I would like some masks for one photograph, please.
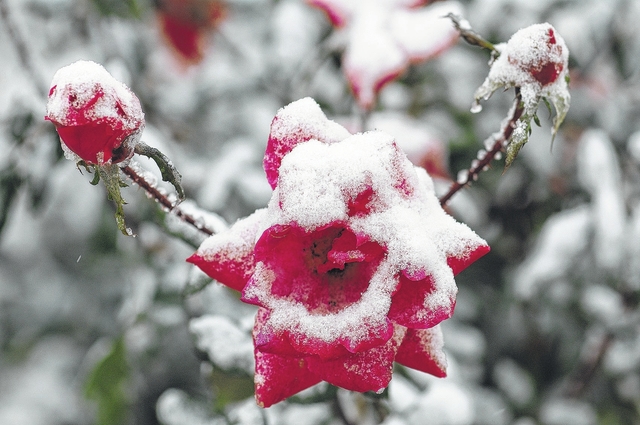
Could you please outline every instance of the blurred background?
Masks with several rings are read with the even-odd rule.
[[[328,116],[355,131],[378,127],[393,134],[412,160],[437,176],[440,190],[475,158],[484,140],[499,129],[514,97],[513,90],[495,94],[478,114],[469,113],[474,92],[488,74],[488,53],[460,42],[433,60],[415,64],[383,89],[371,114],[360,112],[341,69],[340,38],[323,12],[300,0],[0,0],[0,423],[16,425],[127,424],[304,424],[575,425],[640,423],[640,26],[640,2],[633,0],[461,0],[465,16],[476,31],[492,42],[506,42],[519,28],[542,22],[551,22],[570,49],[572,105],[551,150],[550,113],[540,107],[541,125],[506,174],[500,162],[452,200],[451,212],[489,242],[493,250],[458,276],[459,294],[455,316],[443,324],[450,377],[439,379],[400,369],[383,397],[375,400],[321,385],[264,411],[253,400],[251,331],[254,309],[185,262],[205,236],[180,224],[133,185],[123,190],[127,222],[138,236],[125,238],[118,230],[105,191],[64,157],[53,125],[44,121],[48,85],[57,69],[80,59],[97,61],[138,95],[147,118],[143,141],[164,151],[182,174],[189,208],[211,212],[230,223],[266,205],[271,193],[261,166],[271,120],[279,108],[306,95],[315,98]],[[154,163],[140,160],[141,166],[157,174]]]

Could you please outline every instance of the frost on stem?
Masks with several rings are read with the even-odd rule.
[[[523,110],[522,114],[516,122],[512,133],[506,144],[506,156],[505,169],[510,166],[520,150],[528,140],[531,130],[531,120],[538,122],[536,114],[540,101],[551,102],[556,110],[552,131],[553,139],[566,115],[570,104],[570,96],[568,88],[568,63],[569,51],[563,39],[549,23],[531,25],[515,33],[508,42],[495,45],[495,54],[488,77],[474,94],[475,101],[470,111],[479,113],[479,101],[488,99],[497,88],[518,88]]]

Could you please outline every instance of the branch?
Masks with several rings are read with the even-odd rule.
[[[199,223],[197,219],[178,208],[177,205],[172,203],[167,196],[160,192],[157,188],[152,185],[140,175],[132,168],[130,166],[122,167],[122,171],[136,184],[140,187],[168,211],[172,212],[183,221],[191,225],[200,231],[210,236],[214,234],[214,231]]]
[[[471,167],[467,170],[466,175],[463,175],[454,182],[447,193],[440,198],[440,202],[443,207],[447,204],[452,196],[465,186],[476,180],[479,173],[485,169],[503,150],[505,145],[510,138],[516,125],[524,110],[521,99],[519,88],[516,88],[516,98],[511,109],[510,117],[504,123],[500,132],[491,136],[494,140],[492,147],[485,155],[472,162]],[[489,138],[485,144],[491,143]]]
[[[613,335],[608,332],[603,334],[598,342],[596,350],[588,354],[576,368],[566,387],[566,394],[572,398],[576,398],[582,395],[587,388],[589,384],[594,378],[596,373],[613,341]]]

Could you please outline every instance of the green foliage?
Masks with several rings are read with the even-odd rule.
[[[100,14],[106,16],[113,15],[125,18],[135,18],[137,19],[141,17],[142,9],[140,2],[137,0],[93,0],[93,2]]]
[[[96,166],[96,172],[100,174],[100,177],[104,183],[107,190],[109,200],[113,201],[116,207],[115,217],[119,230],[126,236],[133,236],[131,229],[127,228],[125,221],[124,207],[125,201],[121,194],[120,188],[127,186],[122,181],[120,177],[120,169],[118,165],[109,164],[111,165]]]
[[[86,386],[86,396],[91,399],[97,401],[98,405],[97,425],[114,425],[123,424],[126,417],[128,405],[124,390],[124,386],[129,376],[129,369],[126,360],[125,346],[123,337],[119,337],[114,343],[111,351],[95,367],[89,377]]]

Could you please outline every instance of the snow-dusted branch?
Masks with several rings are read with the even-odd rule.
[[[487,168],[493,160],[500,156],[516,127],[516,124],[524,112],[524,108],[521,97],[520,90],[516,87],[516,98],[509,114],[508,118],[504,120],[500,132],[494,134],[484,142],[488,151],[480,150],[477,159],[473,161],[469,169],[461,171],[447,193],[440,198],[441,205],[445,206],[449,201],[452,196],[465,186],[476,180],[479,173]]]
[[[210,236],[216,233],[210,229],[199,220],[182,210],[175,204],[164,194],[142,176],[135,171],[131,166],[122,167],[122,170],[131,180],[145,191],[148,195],[154,199],[165,209],[175,214],[178,218],[191,225],[200,231]]]

